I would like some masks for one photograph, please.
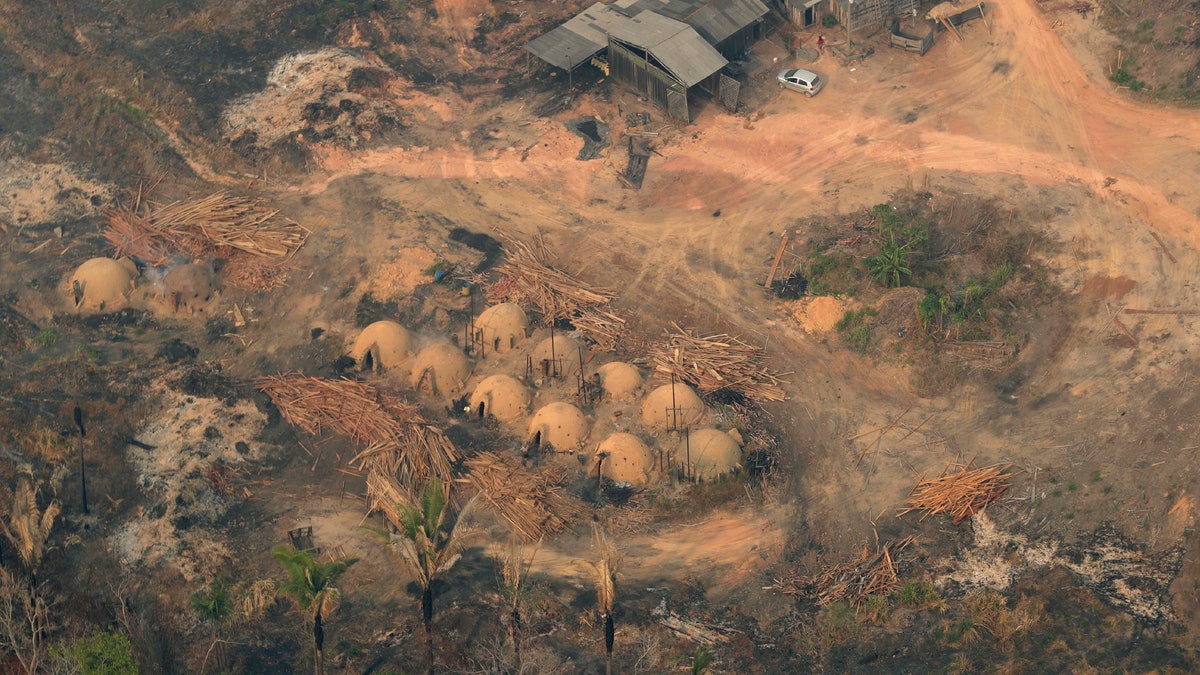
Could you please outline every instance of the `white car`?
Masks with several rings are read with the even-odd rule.
[[[781,88],[788,89],[803,93],[810,97],[818,93],[823,88],[825,81],[816,73],[802,69],[789,69],[779,73],[777,80]]]

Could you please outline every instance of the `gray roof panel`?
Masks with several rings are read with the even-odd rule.
[[[553,66],[567,70],[572,69],[585,62],[607,47],[607,35],[615,26],[628,22],[627,18],[607,5],[597,2],[587,9],[561,25],[526,44],[525,49]]]
[[[770,12],[762,0],[616,0],[612,6],[628,16],[634,16],[646,10],[689,24],[711,44],[717,45],[745,27],[754,23]]]
[[[725,58],[697,34],[695,30],[683,23],[647,10],[641,12],[621,25],[613,27],[610,31],[611,38],[646,50],[669,72],[687,87],[693,86],[721,69],[728,63]]]

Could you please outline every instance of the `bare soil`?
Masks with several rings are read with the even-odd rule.
[[[664,478],[625,507],[605,505],[625,557],[618,601],[617,670],[662,672],[699,645],[654,618],[661,602],[726,636],[712,645],[715,672],[902,671],[923,667],[1194,669],[1200,629],[1195,426],[1200,262],[1200,115],[1170,102],[1195,100],[1196,29],[1188,3],[1162,1],[1080,10],[1064,3],[1002,2],[921,57],[886,47],[886,33],[866,37],[875,54],[846,66],[827,53],[811,65],[787,53],[774,32],[751,50],[739,114],[703,102],[692,125],[676,125],[587,66],[569,84],[520,49],[583,5],[443,0],[418,6],[407,3],[196,3],[185,10],[136,2],[104,12],[87,3],[0,13],[5,75],[4,177],[0,179],[0,373],[7,459],[49,472],[67,451],[16,432],[37,423],[66,440],[76,400],[99,428],[90,442],[94,513],[82,516],[72,477],[59,495],[68,510],[43,574],[62,597],[87,597],[57,635],[115,624],[130,635],[146,671],[195,671],[203,655],[187,596],[221,573],[239,580],[283,576],[267,551],[295,527],[311,525],[321,548],[361,559],[343,578],[343,606],[328,625],[330,667],[359,672],[423,664],[418,607],[405,575],[358,526],[367,521],[362,478],[343,471],[355,450],[345,439],[311,438],[289,428],[248,380],[281,371],[331,377],[365,318],[395,318],[428,340],[456,337],[483,295],[431,279],[438,262],[484,271],[484,256],[451,231],[545,239],[560,267],[616,294],[614,309],[629,321],[617,357],[636,361],[670,323],[736,335],[765,348],[773,367],[789,372],[788,401],[766,405],[757,420],[774,438],[771,476],[693,487]],[[1000,372],[956,368],[929,375],[902,335],[866,355],[849,348],[835,328],[845,312],[872,300],[829,295],[780,300],[762,287],[783,232],[799,240],[849,236],[872,205],[921,193],[939,219],[965,218],[954,206],[988,199],[1045,237],[1028,254],[1056,288],[1052,304],[1015,303],[1015,356]],[[135,308],[103,316],[78,316],[61,283],[82,260],[107,253],[101,208],[154,180],[161,200],[230,189],[266,199],[312,231],[283,288],[249,293],[229,286],[201,317]],[[596,672],[604,665],[592,591],[577,561],[590,555],[585,519],[576,530],[542,542],[535,558],[528,658],[547,672]],[[931,582],[951,604],[947,614],[905,607],[876,622],[771,593],[774,576],[851,560],[875,542],[915,534],[921,543],[902,564],[902,580]],[[492,540],[468,553],[437,596],[441,667],[453,672],[493,672],[503,646],[493,562],[484,553],[507,539],[500,523],[483,518]],[[969,525],[895,516],[917,479],[965,460],[1011,463],[1018,473],[1005,499]],[[246,673],[308,668],[310,664],[300,613],[281,602],[243,630],[231,657]],[[629,112],[650,112],[654,151],[641,190],[623,189]],[[519,448],[525,429],[469,424],[427,400],[428,413],[473,448]],[[775,87],[777,70],[804,64],[830,80],[811,100]],[[96,578],[113,569],[136,570],[140,581],[120,590],[150,622],[129,621]],[[566,124],[590,116],[606,124],[613,143],[592,160],[577,160],[583,141]],[[877,306],[882,326],[901,327],[918,298],[907,288]],[[598,411],[590,444],[628,425],[636,405]],[[519,366],[520,355],[479,361],[473,378]],[[1143,87],[1110,81],[1117,52]],[[984,612],[985,592],[1002,592],[1003,611]],[[547,385],[535,407],[571,389]],[[1027,628],[1004,635],[1003,622],[1024,616]],[[286,91],[281,73],[314,85]],[[976,642],[961,634],[986,620]]]

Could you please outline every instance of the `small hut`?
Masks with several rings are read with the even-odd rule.
[[[605,393],[615,401],[623,401],[633,399],[644,382],[640,370],[632,364],[623,362],[610,362],[600,367],[597,371],[601,387]]]
[[[543,340],[536,346],[531,355],[532,360],[535,371],[542,376],[565,377],[577,376],[580,372],[583,343],[577,340],[562,334],[556,334]]]

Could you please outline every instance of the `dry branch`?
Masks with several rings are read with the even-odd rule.
[[[955,463],[949,466],[936,478],[920,481],[909,496],[906,507],[899,512],[900,517],[915,510],[924,510],[923,519],[929,515],[950,514],[955,525],[959,524],[1004,494],[1010,486],[1006,481],[1013,475],[1004,471],[1012,465],[998,464],[981,468],[971,468],[969,463],[965,465]]]
[[[604,308],[614,297],[610,291],[593,288],[571,275],[552,266],[543,238],[539,235],[532,244],[506,237],[506,262],[497,269],[501,277],[488,290],[489,299],[496,301],[509,301],[535,306],[547,325],[558,319],[567,319],[582,333],[605,351],[613,351],[618,338],[624,329],[625,320]]]
[[[859,609],[871,596],[885,596],[899,585],[895,555],[914,541],[912,536],[884,545],[872,555],[865,547],[859,559],[842,564],[827,567],[816,575],[810,577],[797,574],[777,579],[772,588],[780,593],[812,597],[821,607],[843,600]]]
[[[268,394],[288,422],[315,436],[325,430],[350,437],[355,443],[367,447],[351,461],[368,472],[378,472],[394,477],[405,485],[421,484],[432,475],[448,482],[458,454],[452,443],[440,429],[429,424],[419,414],[415,406],[397,401],[382,402],[374,387],[347,379],[331,380],[292,374],[256,378],[256,387]]]
[[[698,337],[673,324],[675,332],[668,334],[666,341],[655,347],[651,357],[655,372],[668,377],[673,373],[677,379],[690,384],[705,393],[726,389],[738,392],[751,399],[781,401],[785,399],[783,373],[766,368],[764,350],[746,343],[737,338],[722,334]]]
[[[504,520],[509,523],[515,533],[527,542],[537,541],[547,534],[562,531],[580,510],[576,503],[564,495],[557,481],[549,475],[533,473],[519,466],[515,461],[490,452],[483,452],[466,461],[467,475],[463,480],[473,485]]]

